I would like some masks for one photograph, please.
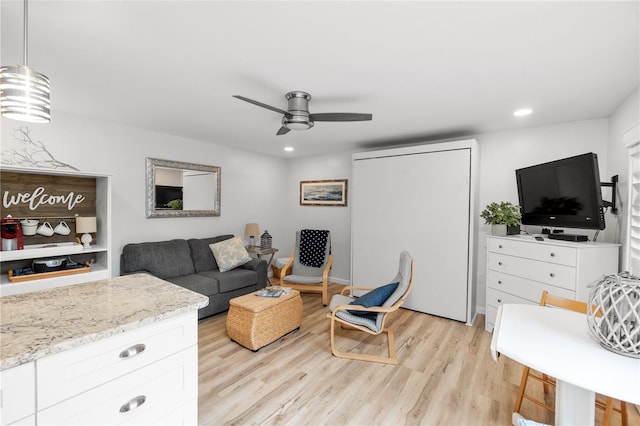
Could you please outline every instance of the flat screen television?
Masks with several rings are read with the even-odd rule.
[[[183,187],[172,186],[156,185],[155,188],[155,196],[156,208],[169,208],[168,202],[176,199],[183,200]]]
[[[600,230],[605,229],[604,208],[602,197],[597,155],[593,152],[532,166],[516,170],[518,193],[522,216],[522,225],[537,225],[547,227],[563,227]]]

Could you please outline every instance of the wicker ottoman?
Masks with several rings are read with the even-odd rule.
[[[227,315],[226,326],[228,337],[245,347],[254,351],[273,342],[288,333],[300,327],[302,319],[302,300],[298,291],[292,289],[290,294],[276,298],[255,296],[255,292],[239,297],[230,300],[230,308]]]

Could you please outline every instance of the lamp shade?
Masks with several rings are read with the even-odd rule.
[[[259,227],[257,223],[247,223],[245,227],[245,233],[244,231],[245,236],[255,236],[260,235]]]
[[[46,123],[50,121],[49,80],[45,75],[41,74],[26,66],[22,65],[0,67],[0,109],[2,116],[16,120],[37,123]]]
[[[97,232],[97,224],[96,217],[76,217],[76,233],[93,233]]]

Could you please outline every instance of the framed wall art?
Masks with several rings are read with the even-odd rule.
[[[300,205],[317,206],[347,206],[347,179],[342,179],[338,180],[327,180],[305,181],[300,181]]]

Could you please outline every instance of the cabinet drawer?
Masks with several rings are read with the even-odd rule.
[[[115,336],[101,340],[73,349],[49,356],[37,361],[37,383],[38,405],[40,410],[149,364],[197,343],[197,313],[194,311],[187,314],[161,321]]]
[[[489,252],[488,255],[488,271],[496,271],[548,284],[553,286],[575,291],[576,273],[576,269],[572,267],[539,261],[532,260]]]
[[[32,362],[8,369],[0,371],[0,425],[4,426],[13,423],[30,415],[34,415],[36,410],[35,373],[35,364]]]
[[[488,251],[491,252],[515,256],[552,263],[569,266],[577,266],[577,250],[573,248],[535,242],[522,241],[506,239],[489,238],[487,244]]]
[[[169,415],[194,398],[198,391],[198,377],[197,346],[193,346],[185,350],[91,390],[48,408],[38,413],[38,423],[50,425],[85,425],[89,424],[120,425],[126,424],[137,425],[156,423],[163,414]],[[137,399],[137,405],[131,402]],[[192,404],[185,407],[193,407]]]
[[[497,307],[504,303],[521,304],[534,304],[536,303],[523,298],[491,288],[487,288],[487,298],[486,302],[488,306]]]
[[[575,299],[575,292],[565,288],[557,287],[535,281],[530,280],[520,277],[499,272],[490,269],[487,274],[487,287],[491,288],[521,297],[535,303],[539,303],[543,291],[547,291],[551,294],[562,297],[571,299]]]

